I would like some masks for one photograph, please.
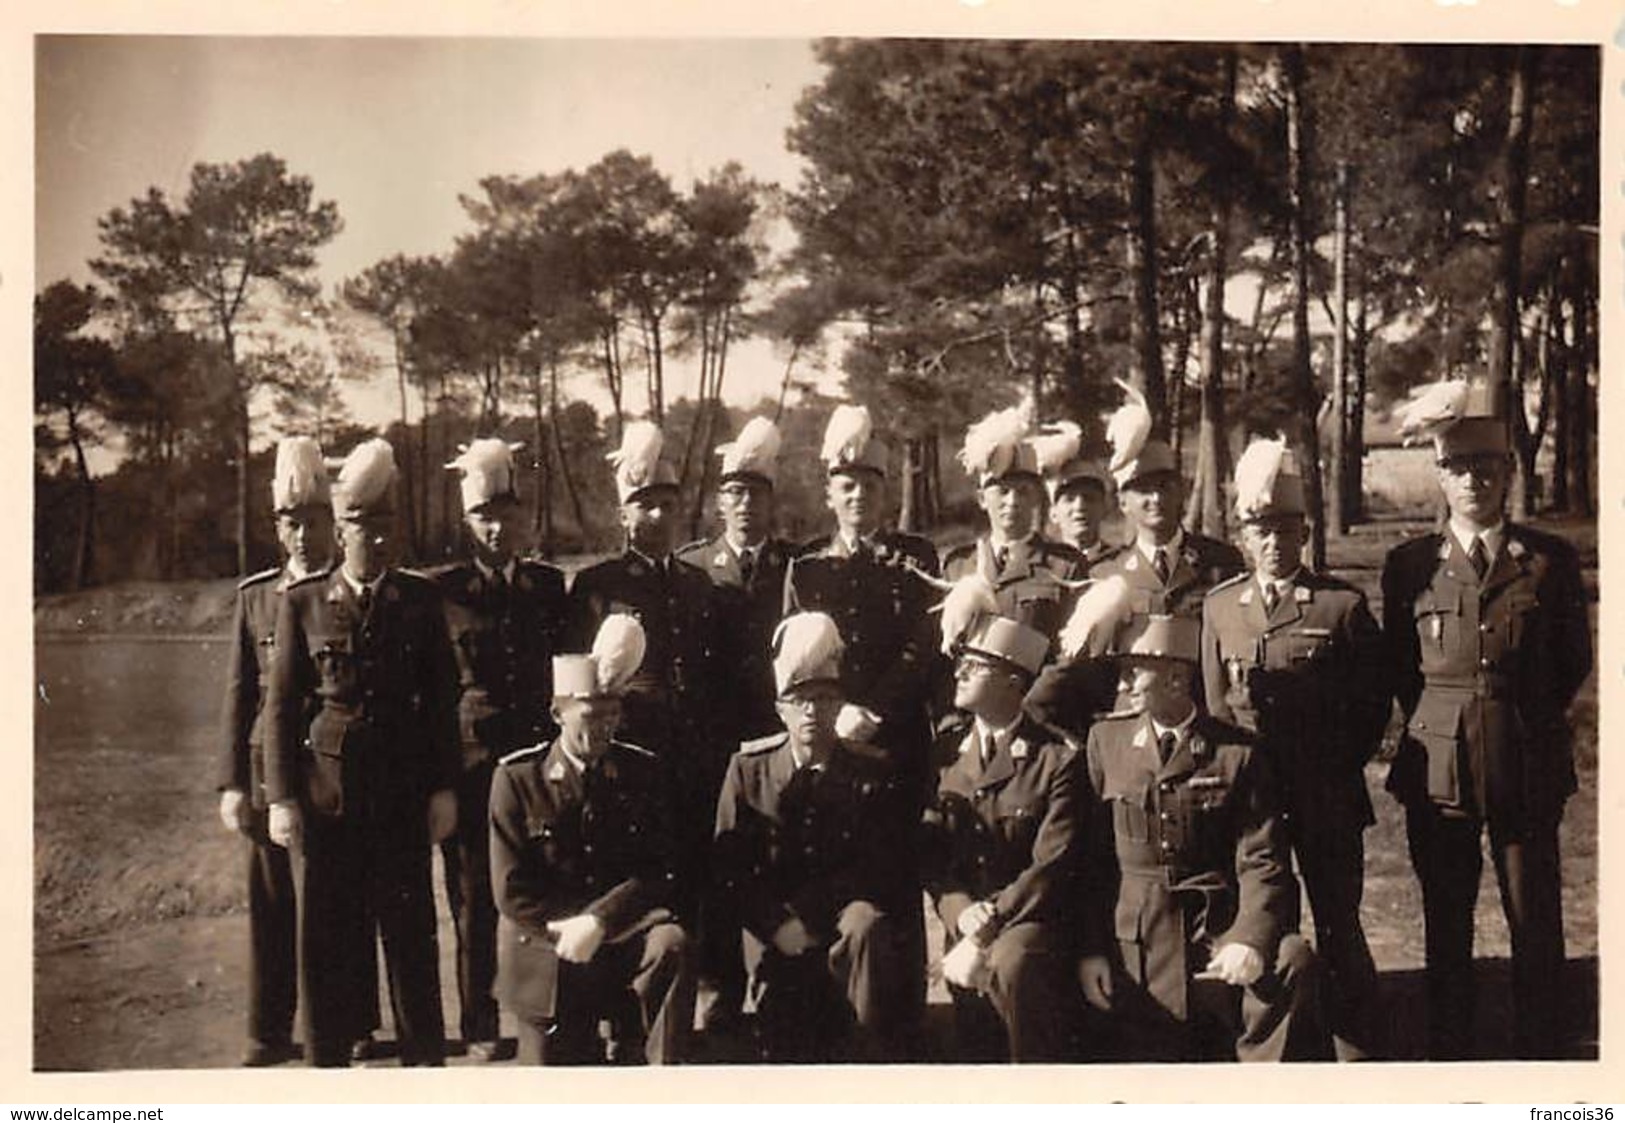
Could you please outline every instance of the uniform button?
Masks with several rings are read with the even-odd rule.
[[[1478,629],[1480,633],[1486,633],[1490,631],[1490,625],[1486,624],[1480,624]]]
[[[1173,820],[1171,813],[1165,811],[1160,814],[1160,819],[1165,822]]]
[[[1491,665],[1491,661],[1487,658],[1482,658],[1478,661],[1481,668],[1488,669]]]
[[[1170,782],[1164,782],[1160,787],[1163,792],[1172,792],[1176,789],[1174,783]]]

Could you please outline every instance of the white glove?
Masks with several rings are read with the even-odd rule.
[[[597,917],[589,914],[582,914],[565,920],[548,922],[546,929],[556,937],[556,950],[559,957],[565,961],[574,964],[584,964],[591,961],[603,942],[605,933],[603,924]]]
[[[1197,978],[1216,978],[1232,986],[1248,986],[1260,979],[1264,971],[1264,962],[1260,953],[1248,945],[1236,943],[1225,945],[1214,952],[1206,969],[1198,974]]]
[[[1096,1008],[1102,1011],[1109,1011],[1111,1007],[1112,991],[1112,974],[1109,962],[1104,956],[1088,956],[1080,961],[1078,973],[1080,983],[1087,1001]]]
[[[219,816],[226,829],[231,831],[246,832],[249,825],[249,815],[250,809],[244,792],[236,789],[225,789],[220,793]]]
[[[966,938],[960,940],[944,957],[942,965],[944,978],[951,983],[964,989],[983,990],[991,977],[984,952],[973,940]]]
[[[845,741],[870,742],[878,732],[881,718],[868,708],[848,703],[842,706],[837,716],[835,730],[838,737]]]
[[[994,919],[994,910],[991,903],[984,901],[977,901],[966,908],[958,915],[957,928],[960,935],[966,937],[973,937]]]
[[[782,955],[793,958],[802,955],[814,945],[813,939],[801,918],[792,916],[780,924],[773,934],[772,941],[775,948]]]
[[[298,805],[292,802],[280,802],[270,805],[268,819],[268,833],[271,840],[277,846],[289,848],[298,842],[301,834],[301,817]]]
[[[428,828],[431,844],[439,844],[449,837],[455,829],[457,821],[457,803],[455,791],[444,789],[432,793],[428,808]]]

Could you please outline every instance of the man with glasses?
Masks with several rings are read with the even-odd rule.
[[[919,920],[902,906],[919,891],[901,857],[914,824],[907,813],[908,797],[884,763],[855,751],[838,736],[835,726],[845,700],[840,683],[844,644],[831,617],[821,612],[788,616],[774,636],[773,668],[781,733],[744,744],[731,759],[716,810],[714,868],[719,892],[733,900],[744,927],[744,961],[751,980],[762,1059],[774,1062],[886,1061],[900,1059],[899,1036],[912,1001],[914,942],[905,929]]]
[[[1560,538],[1506,520],[1504,510],[1511,470],[1507,427],[1489,386],[1458,381],[1433,384],[1404,408],[1401,433],[1432,436],[1447,525],[1390,551],[1382,576],[1384,634],[1407,727],[1387,785],[1406,808],[1410,852],[1424,895],[1429,1057],[1454,1060],[1472,1056],[1475,999],[1472,954],[1474,919],[1486,829],[1511,937],[1515,1049],[1520,1058],[1549,1059],[1564,1055],[1559,1018],[1564,958],[1558,830],[1566,799],[1577,787],[1567,709],[1593,666],[1586,597],[1577,552]]]
[[[1359,918],[1364,876],[1363,831],[1375,821],[1363,770],[1380,743],[1391,707],[1382,638],[1362,593],[1350,584],[1302,566],[1305,525],[1303,482],[1293,454],[1281,440],[1256,439],[1236,464],[1236,509],[1243,546],[1252,559],[1253,571],[1216,586],[1203,603],[1202,666],[1207,707],[1213,716],[1259,734],[1281,780],[1286,828],[1313,913],[1317,950],[1328,971],[1328,1012],[1339,1059],[1358,1060],[1378,1054],[1377,973]]]
[[[954,1005],[959,1062],[1065,1062],[1082,1003],[1072,1002],[1073,927],[1081,916],[1077,870],[1085,816],[1076,792],[1075,747],[1023,713],[1022,701],[1051,644],[1042,633],[999,614],[993,591],[981,574],[962,579],[947,596],[942,616],[945,648],[956,657],[953,704],[969,718],[938,738],[939,778],[934,803],[926,810],[926,878],[949,942],[942,967]]]

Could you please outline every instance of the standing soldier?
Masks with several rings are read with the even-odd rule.
[[[1078,1012],[1070,980],[1077,950],[1071,941],[1076,913],[1081,811],[1075,793],[1075,749],[1063,737],[1023,714],[1022,699],[1051,647],[1043,634],[998,614],[996,596],[984,577],[975,573],[957,583],[945,601],[942,620],[945,651],[956,656],[954,705],[970,718],[937,739],[939,777],[935,801],[926,811],[928,883],[951,946],[942,964],[954,1005],[960,1062],[1064,1062]]]
[[[920,894],[900,856],[899,843],[913,826],[906,808],[910,800],[883,761],[851,751],[835,732],[843,700],[840,686],[842,642],[833,620],[821,612],[787,617],[775,636],[774,672],[782,732],[744,745],[730,761],[716,812],[715,870],[720,891],[733,899],[742,922],[764,1060],[810,1062],[850,1059],[882,1061],[899,1059],[898,1035],[913,1002],[913,972],[905,969],[918,950],[905,928],[919,920],[905,905]]]
[[[1035,440],[1039,456],[1039,466],[1050,499],[1050,520],[1058,530],[1060,541],[1079,552],[1088,567],[1104,559],[1114,548],[1100,536],[1111,495],[1112,480],[1104,465],[1081,456],[1081,430],[1072,422],[1058,422],[1050,426],[1051,432]]]
[[[681,1060],[694,1004],[686,961],[687,936],[677,917],[674,802],[664,769],[651,753],[615,738],[623,692],[642,661],[646,639],[635,619],[613,614],[601,625],[590,654],[557,656],[552,662],[553,703],[560,727],[557,739],[504,756],[495,773],[490,803],[489,846],[499,920],[499,992],[519,1021],[519,1059],[526,1064],[596,1064],[606,1060],[599,1022],[610,1021],[615,1061],[669,1064]]]
[[[923,802],[929,771],[930,726],[928,708],[935,658],[929,609],[938,596],[928,580],[937,574],[936,551],[925,538],[882,528],[886,448],[874,435],[867,407],[844,405],[835,409],[827,426],[821,454],[827,468],[826,502],[836,518],[836,533],[810,542],[790,565],[785,585],[785,616],[801,611],[824,612],[834,619],[846,648],[841,665],[841,688],[845,703],[840,719],[841,737],[884,755]]]
[[[1086,753],[1088,783],[1110,809],[1111,831],[1085,862],[1115,869],[1117,885],[1110,921],[1085,924],[1086,954],[1078,970],[1088,1002],[1119,1017],[1126,1061],[1244,1060],[1328,1060],[1332,1050],[1318,1013],[1318,958],[1296,930],[1298,887],[1293,877],[1272,765],[1247,732],[1201,713],[1197,619],[1154,616],[1131,625],[1132,643],[1118,645],[1129,674],[1135,714],[1105,717],[1090,732]]]
[[[1363,831],[1375,821],[1362,770],[1381,740],[1390,710],[1382,636],[1358,588],[1301,566],[1305,532],[1302,478],[1283,440],[1255,440],[1236,465],[1237,510],[1243,544],[1254,565],[1254,572],[1215,586],[1203,604],[1202,665],[1208,710],[1216,717],[1258,734],[1282,784],[1286,829],[1315,921],[1316,947],[1329,975],[1328,1014],[1339,1060],[1365,1059],[1375,1052],[1377,972],[1359,919],[1364,875]]]
[[[441,847],[448,902],[455,923],[461,1034],[472,1060],[487,1062],[496,1058],[499,1041],[498,1007],[491,991],[496,969],[496,913],[491,882],[488,805],[495,762],[507,753],[548,740],[554,731],[547,700],[552,697],[551,660],[566,605],[563,573],[550,565],[520,559],[522,526],[512,447],[497,438],[470,442],[449,467],[461,471],[461,497],[473,558],[435,571],[458,672],[462,768],[457,789],[458,829]]]
[[[1132,536],[1128,544],[1090,567],[1090,579],[1120,578],[1127,586],[1132,616],[1141,621],[1150,616],[1167,614],[1200,619],[1203,596],[1215,585],[1243,571],[1243,558],[1232,545],[1181,528],[1185,487],[1174,452],[1166,442],[1151,437],[1152,418],[1141,394],[1120,381],[1130,400],[1113,415],[1106,432],[1113,450],[1109,468],[1119,488],[1119,503]],[[1099,713],[1126,707],[1129,697],[1110,660],[1095,658],[1052,667],[1035,687],[1031,706],[1042,720],[1081,734]]]
[[[285,589],[292,583],[330,568],[334,541],[326,471],[320,447],[309,437],[290,437],[278,444],[272,490],[277,536],[287,558],[285,566],[257,573],[239,584],[224,706],[222,752],[219,761],[220,817],[228,829],[242,833],[250,840],[248,868],[250,941],[249,1042],[241,1063],[252,1068],[271,1065],[300,1056],[291,1039],[297,998],[296,909],[293,876],[287,850],[270,842],[265,825],[266,797],[262,707],[272,661],[277,614]]]
[[[611,455],[628,548],[623,553],[576,573],[570,591],[565,651],[586,651],[606,616],[621,612],[638,620],[647,638],[646,657],[623,691],[621,728],[624,739],[655,754],[667,769],[678,790],[682,893],[685,913],[697,913],[696,902],[706,886],[710,820],[729,750],[715,733],[716,701],[725,687],[716,655],[717,623],[711,582],[704,572],[672,556],[678,488],[675,473],[661,457],[663,437],[656,425],[642,421],[627,424],[620,449]]]
[[[382,933],[403,1065],[442,1064],[444,1047],[429,849],[450,835],[455,826],[458,765],[456,673],[438,595],[430,581],[391,566],[394,520],[390,502],[396,466],[387,441],[364,441],[346,458],[332,493],[343,564],[291,586],[282,599],[267,706],[266,779],[272,841],[296,849],[300,904],[300,965],[310,1063],[320,1066],[345,1066],[377,989],[371,946],[376,930]]]
[[[1558,830],[1566,800],[1576,787],[1567,709],[1592,668],[1592,650],[1578,554],[1569,543],[1504,519],[1510,464],[1506,421],[1494,414],[1489,388],[1458,381],[1433,385],[1406,408],[1401,432],[1432,433],[1449,522],[1441,530],[1401,544],[1388,555],[1382,578],[1384,629],[1407,730],[1389,775],[1389,788],[1406,808],[1410,853],[1423,890],[1430,1057],[1450,1060],[1470,1056],[1474,1008],[1472,944],[1482,857],[1480,840],[1486,827],[1512,941],[1515,1049],[1523,1058],[1556,1058],[1564,1051],[1558,1022],[1564,958]]]
[[[707,573],[713,585],[717,620],[717,665],[726,669],[732,688],[718,693],[715,720],[719,741],[731,746],[766,736],[781,728],[774,705],[771,641],[782,610],[785,574],[794,550],[789,543],[772,536],[775,479],[782,434],[772,421],[758,417],[746,422],[735,441],[717,448],[723,459],[716,501],[722,524],[721,534],[680,549],[677,558]],[[709,1029],[733,1020],[740,1013],[744,987],[739,955],[740,929],[737,919],[728,915],[727,900],[708,900],[705,912],[702,982],[716,985],[701,992],[703,1025]]]
[[[998,601],[998,612],[1052,639],[1063,622],[1069,598],[1069,584],[1083,576],[1085,565],[1082,556],[1072,548],[1046,539],[1040,532],[1044,495],[1036,446],[1026,435],[1023,409],[1019,406],[991,414],[969,428],[959,459],[978,484],[978,502],[989,519],[988,533],[974,542],[948,550],[942,561],[943,578],[955,582],[973,573],[980,573],[993,585]]]

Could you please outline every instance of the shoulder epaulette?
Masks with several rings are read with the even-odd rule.
[[[613,740],[612,745],[617,748],[625,750],[639,757],[651,760],[658,759],[657,754],[650,750],[624,741]]]
[[[274,567],[249,575],[238,582],[237,589],[243,590],[271,579],[282,573],[281,567]]]
[[[406,577],[426,582],[432,582],[434,579],[429,572],[421,569],[406,567],[397,567],[396,572]]]
[[[1251,573],[1244,571],[1223,580],[1213,585],[1208,591],[1207,595],[1212,596],[1231,587],[1243,584],[1253,577]]]
[[[515,750],[499,758],[499,764],[506,765],[519,762],[527,758],[545,752],[551,744],[543,743]]]
[[[692,541],[680,547],[673,551],[674,555],[682,555],[688,553],[701,551],[709,547],[712,543],[714,539],[706,538],[700,538]]]
[[[459,571],[469,567],[471,563],[459,561],[446,563],[417,571],[429,579],[439,581]],[[414,572],[402,569],[403,572]]]
[[[742,755],[754,755],[770,751],[787,743],[789,736],[788,730],[780,733],[741,742],[738,752]]]
[[[793,548],[795,556],[799,558],[827,549],[833,540],[831,536],[826,535],[813,538]]]
[[[311,573],[290,582],[287,588],[291,589],[301,587],[315,582],[324,581],[333,574],[331,570],[326,569]]]

